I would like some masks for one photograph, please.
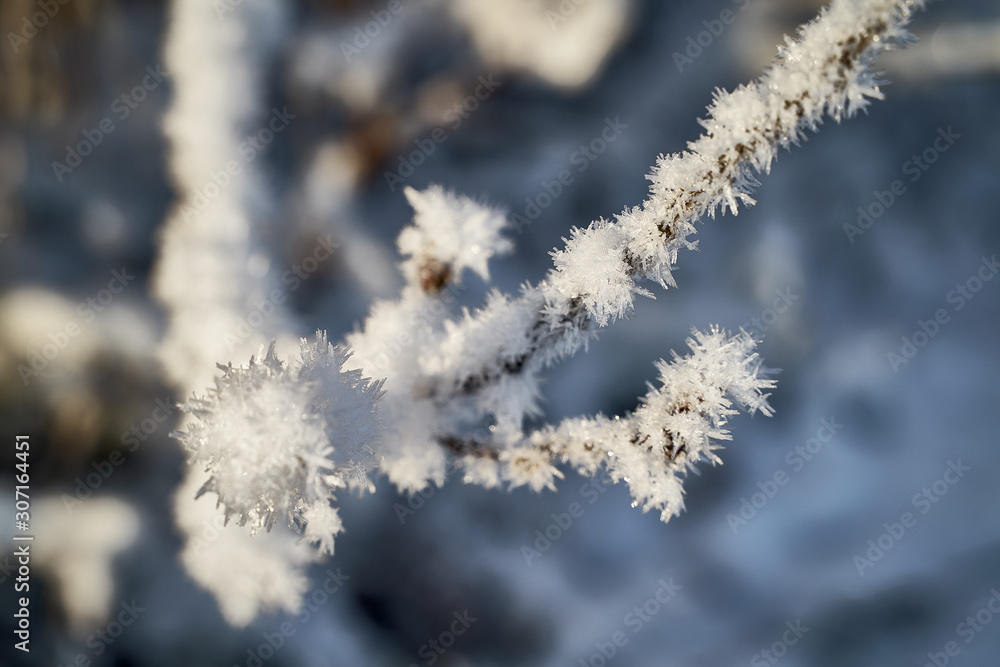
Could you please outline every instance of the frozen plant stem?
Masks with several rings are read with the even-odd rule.
[[[839,122],[881,95],[871,68],[875,55],[910,39],[904,29],[920,2],[900,0],[836,0],[781,47],[778,60],[760,79],[731,92],[717,91],[702,125],[706,131],[682,153],[660,157],[650,176],[650,195],[639,206],[571,231],[563,249],[552,252],[554,266],[538,285],[525,284],[517,298],[491,291],[483,308],[451,319],[448,307],[467,268],[488,280],[488,259],[512,249],[502,236],[503,214],[437,187],[405,193],[415,211],[414,223],[398,237],[406,283],[398,299],[375,302],[363,326],[346,338],[355,355],[329,345],[321,332],[314,344],[303,341],[301,359],[282,363],[273,352],[240,370],[227,366],[215,390],[186,406],[196,418],[180,436],[192,457],[214,474],[204,490],[216,494],[226,513],[259,529],[284,518],[328,553],[341,526],[334,509],[324,505],[335,488],[374,489],[367,475],[376,468],[401,490],[411,492],[445,481],[449,457],[456,459],[467,483],[553,488],[562,462],[589,476],[602,472],[629,485],[637,506],[659,510],[663,521],[683,510],[682,476],[703,458],[716,463],[717,442],[731,438],[725,424],[738,409],[770,415],[766,391],[774,386],[754,351],[755,341],[744,332],[731,336],[714,327],[687,340],[692,353],[658,363],[659,385],[651,388],[633,413],[620,417],[578,418],[525,434],[524,417],[539,414],[540,372],[584,347],[597,329],[631,313],[636,294],[651,295],[638,281],[675,286],[672,274],[680,249],[695,249],[695,222],[722,209],[737,214],[739,202],[750,206],[757,175],[768,172],[780,148],[790,148],[829,116]]]
[[[682,153],[661,157],[649,177],[651,195],[638,207],[624,210],[613,222],[598,220],[585,229],[574,229],[564,249],[554,253],[555,267],[539,286],[526,288],[518,301],[503,307],[531,314],[522,318],[531,324],[518,334],[521,343],[512,346],[507,339],[498,347],[470,346],[468,353],[479,361],[434,378],[434,395],[439,401],[479,392],[508,375],[534,373],[555,360],[575,352],[588,338],[585,333],[593,323],[601,327],[632,310],[633,294],[646,292],[634,281],[649,278],[666,287],[675,285],[671,274],[681,248],[696,248],[694,223],[722,208],[738,214],[737,202],[754,204],[750,195],[757,182],[753,173],[767,173],[779,149],[798,143],[808,129],[816,130],[826,114],[838,121],[866,106],[868,97],[882,99],[870,67],[875,55],[909,39],[903,28],[919,3],[899,0],[842,0],[833,2],[817,19],[801,28],[797,40],[787,39],[776,64],[759,80],[729,93],[718,91],[706,119],[700,121],[706,131]],[[487,308],[465,325],[471,329],[492,314]]]
[[[211,386],[217,361],[228,358],[246,359],[258,349],[261,342],[236,336],[241,321],[279,285],[273,271],[268,273],[266,233],[276,215],[272,195],[258,164],[239,161],[238,145],[263,122],[264,76],[285,38],[288,23],[283,0],[244,0],[220,17],[215,3],[204,0],[173,0],[164,45],[164,62],[173,79],[173,100],[164,120],[164,134],[170,146],[168,164],[177,198],[162,227],[159,259],[153,277],[153,289],[169,320],[158,354],[166,377],[182,396]],[[204,461],[189,450],[191,463],[174,499],[175,522],[186,541],[179,557],[190,577],[214,595],[227,622],[243,627],[267,609],[295,612],[308,583],[304,567],[318,552],[281,531],[255,536],[225,521],[244,506],[217,508],[217,497],[195,497],[211,478]],[[331,548],[337,522],[334,510],[310,501],[295,507],[290,514],[319,517],[306,537],[323,549]],[[291,314],[275,303],[271,317],[262,323],[258,335],[279,338],[279,351],[295,325]],[[200,433],[197,401],[193,401],[194,414],[185,415],[181,429]],[[247,521],[269,520],[263,506]],[[260,368],[239,377],[260,375]],[[314,534],[322,525],[326,535]]]
[[[797,145],[808,129],[816,130],[826,114],[838,121],[865,107],[869,98],[882,98],[870,65],[877,54],[909,40],[904,27],[921,3],[895,0],[837,0],[781,47],[778,60],[761,78],[730,93],[717,90],[707,118],[700,122],[706,131],[682,153],[661,157],[650,176],[650,196],[638,207],[625,210],[612,221],[598,220],[585,229],[573,229],[564,249],[553,252],[555,266],[538,286],[526,285],[516,300],[495,293],[484,308],[448,326],[435,351],[423,354],[435,361],[422,364],[423,376],[409,386],[415,400],[426,400],[437,414],[454,414],[456,405],[465,405],[465,415],[435,433],[438,444],[467,463],[469,481],[497,482],[489,461],[505,464],[500,476],[515,484],[527,483],[534,487],[550,486],[558,472],[550,463],[566,460],[591,473],[594,463],[565,441],[570,425],[524,437],[519,431],[524,415],[537,411],[538,374],[547,366],[576,352],[589,341],[593,331],[632,311],[634,295],[649,293],[636,282],[647,278],[665,287],[674,286],[672,271],[681,248],[695,249],[695,223],[720,209],[738,213],[738,201],[751,206],[756,174],[767,173],[780,148]],[[660,461],[647,461],[679,470],[700,458],[696,449],[670,444],[679,434],[667,431]],[[350,342],[361,349],[383,323],[375,317]],[[649,494],[640,494],[645,507],[661,507],[665,519],[681,508],[678,500],[649,503]],[[489,437],[463,435],[461,426],[489,422],[496,422]],[[731,344],[749,354],[753,346],[739,337],[726,344],[713,333],[709,340],[720,346]],[[650,433],[636,433],[635,448],[649,447]],[[750,400],[743,407],[766,410],[764,400]],[[615,479],[629,480],[617,464],[611,468]],[[609,449],[592,436],[587,443],[596,450]],[[409,485],[389,469],[391,479],[407,489]],[[364,370],[376,376],[380,368],[369,366]],[[435,470],[425,478],[439,481]],[[761,381],[758,390],[772,385]]]

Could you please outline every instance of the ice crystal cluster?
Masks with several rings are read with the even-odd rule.
[[[341,369],[349,354],[329,344],[324,334],[318,331],[315,342],[302,341],[301,361],[291,367],[277,359],[273,345],[261,360],[252,359],[247,367],[219,366],[223,373],[207,396],[190,400],[183,408],[197,418],[186,429],[173,433],[189,453],[189,463],[203,467],[212,476],[198,493],[214,492],[228,520],[235,516],[240,525],[249,525],[252,532],[271,528],[278,520],[303,526],[306,540],[319,546],[320,551],[333,554],[333,536],[341,531],[340,517],[330,503],[337,488],[369,488],[368,470],[379,432],[376,403],[381,391],[379,382],[371,383],[358,372]]]
[[[714,452],[720,446],[715,442],[732,438],[724,426],[735,412],[734,405],[751,414],[757,411],[770,416],[771,410],[762,391],[775,385],[762,374],[760,358],[752,351],[756,343],[745,331],[731,338],[714,326],[709,332],[693,331],[693,337],[687,341],[693,353],[682,358],[675,353],[672,362],[658,361],[660,387],[651,386],[636,411],[626,417],[569,419],[556,427],[538,431],[530,438],[533,444],[567,462],[583,474],[592,475],[603,468],[614,482],[624,481],[630,488],[635,505],[646,511],[656,508],[664,522],[679,513],[684,507],[681,476],[699,460],[722,462]]]
[[[635,296],[652,294],[642,283],[674,288],[672,273],[682,249],[696,249],[696,223],[719,212],[751,204],[757,176],[768,171],[779,150],[796,144],[828,116],[839,122],[881,95],[870,65],[878,53],[908,40],[904,27],[919,4],[909,0],[836,0],[781,48],[777,62],[758,80],[730,92],[718,91],[702,124],[706,131],[682,152],[661,157],[652,171],[649,196],[641,204],[569,232],[563,247],[552,252],[553,267],[538,284],[524,284],[516,296],[491,291],[481,309],[456,311],[453,305],[466,271],[487,279],[489,258],[511,251],[502,212],[438,187],[405,191],[416,218],[398,237],[405,283],[397,299],[376,300],[363,324],[345,340],[353,355],[330,345],[321,331],[313,342],[303,341],[297,362],[279,362],[280,349],[297,324],[281,310],[256,334],[278,339],[278,347],[242,366],[225,365],[214,389],[185,405],[190,417],[178,435],[190,454],[193,474],[211,475],[201,488],[227,517],[258,530],[286,521],[327,554],[342,526],[331,501],[339,488],[373,491],[372,473],[381,474],[404,493],[443,483],[451,468],[466,482],[492,487],[556,488],[562,466],[627,484],[638,507],[658,511],[664,522],[683,509],[683,476],[701,461],[718,463],[719,442],[731,438],[726,423],[737,410],[771,415],[766,392],[772,387],[749,334],[693,330],[689,354],[655,364],[660,378],[629,415],[576,418],[528,432],[525,418],[540,416],[541,373],[585,347],[600,329],[632,313]],[[179,264],[174,253],[199,240],[225,236],[228,244],[203,249],[194,275],[160,277],[160,295],[176,324],[214,312],[218,321],[247,311],[275,280],[252,237],[261,211],[251,197],[252,171],[213,213],[225,222],[211,233],[213,212],[192,219],[175,213],[165,232],[163,268]],[[246,85],[242,100],[259,98],[259,82],[241,54],[266,26],[274,0],[256,0],[237,7],[247,30],[229,35],[230,46],[208,56],[239,70],[230,85]],[[180,116],[206,74],[202,64],[180,50],[204,6],[192,0],[177,0],[172,37]],[[194,577],[218,594],[225,610],[229,593],[214,585],[210,562],[223,563],[227,554],[246,556],[247,543],[232,536],[184,558]],[[191,326],[173,326],[163,358],[178,377],[187,377],[176,359],[204,359],[206,337]],[[288,599],[261,587],[260,600],[229,601],[233,622],[246,622],[261,606],[290,606]],[[179,171],[201,135],[176,117],[167,130],[178,149],[174,167]],[[247,122],[247,109],[224,102],[211,118],[222,137],[239,138],[231,128]],[[200,278],[217,285],[234,266],[266,267],[230,277],[249,286],[198,291]],[[189,499],[178,498],[178,519],[186,532],[198,525]],[[285,576],[292,580],[299,556],[289,556]],[[280,560],[286,547],[276,546],[265,557]],[[213,260],[226,246],[241,253]],[[179,178],[182,199],[194,192]],[[233,322],[218,324],[224,335]]]

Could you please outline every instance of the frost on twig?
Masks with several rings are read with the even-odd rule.
[[[386,396],[379,403],[386,427],[379,452],[381,469],[401,490],[416,491],[431,483],[443,484],[448,453],[438,439],[439,434],[448,433],[459,418],[460,406],[439,406],[427,392],[426,379],[429,371],[449,362],[436,354],[454,323],[448,320],[450,305],[456,301],[463,271],[470,268],[484,279],[488,277],[487,259],[511,251],[512,243],[500,235],[506,219],[500,211],[433,186],[422,193],[407,187],[406,196],[415,210],[414,225],[401,232],[398,245],[403,256],[403,272],[407,282],[398,299],[375,301],[362,330],[347,336],[347,342],[356,353],[344,366],[362,370],[367,376],[385,379]]]
[[[164,120],[164,132],[169,144],[169,167],[178,200],[163,224],[160,257],[153,276],[153,289],[169,319],[158,353],[165,375],[183,396],[211,385],[216,362],[227,359],[247,360],[260,344],[256,337],[239,333],[242,321],[278,287],[263,234],[275,209],[259,163],[238,163],[240,143],[262,123],[264,73],[286,35],[287,13],[281,0],[244,0],[221,20],[213,3],[196,0],[172,0],[164,48],[164,62],[173,79],[173,100]],[[227,622],[244,626],[265,610],[296,611],[306,587],[305,565],[317,555],[314,549],[296,543],[296,538],[279,531],[253,537],[239,527],[225,525],[225,517],[208,494],[194,497],[207,481],[203,471],[191,465],[174,499],[175,518],[185,541],[180,557],[190,577],[214,595]],[[273,311],[254,334],[278,338],[278,350],[294,340],[290,315],[281,304],[273,304]],[[188,414],[183,429],[195,420]]]
[[[164,131],[170,144],[169,167],[178,198],[163,224],[160,257],[153,276],[153,290],[170,317],[158,354],[167,377],[185,393],[209,385],[216,362],[225,359],[247,359],[258,348],[258,342],[240,334],[240,322],[280,284],[274,272],[266,272],[270,261],[264,234],[274,213],[273,197],[257,163],[243,163],[237,147],[261,124],[262,75],[285,33],[284,6],[279,0],[247,0],[221,21],[213,5],[200,0],[175,0],[171,7],[170,22],[164,49],[165,65],[174,78],[173,100],[164,120]],[[273,304],[274,313],[259,325],[263,336],[283,334],[290,315],[282,304]]]
[[[658,361],[661,387],[650,387],[637,410],[627,417],[568,419],[555,428],[544,429],[531,436],[531,445],[573,465],[580,473],[591,476],[603,467],[614,482],[623,481],[630,487],[636,506],[641,504],[643,511],[658,509],[664,522],[684,509],[680,476],[703,458],[715,463],[722,462],[714,452],[719,446],[712,441],[732,439],[725,427],[730,416],[736,413],[735,405],[751,414],[758,410],[769,417],[772,413],[762,390],[775,386],[775,381],[767,378],[759,358],[753,351],[756,342],[744,332],[730,338],[716,327],[706,333],[694,329],[687,342],[693,353],[682,358],[675,353],[672,362]]]
[[[627,208],[612,221],[599,220],[584,229],[574,229],[564,248],[554,253],[555,267],[537,287],[526,287],[519,300],[495,300],[461,325],[471,331],[499,318],[510,322],[511,334],[498,344],[473,346],[454,352],[461,360],[433,378],[434,391],[441,399],[484,392],[513,375],[534,375],[551,363],[577,351],[589,338],[588,330],[594,325],[602,326],[631,312],[635,294],[649,293],[635,281],[646,278],[668,288],[675,285],[672,274],[680,250],[696,248],[695,223],[723,208],[736,214],[738,203],[752,204],[751,190],[757,183],[754,174],[767,173],[779,149],[800,142],[807,129],[816,129],[826,114],[838,121],[865,107],[868,98],[882,98],[870,66],[875,55],[909,39],[903,27],[919,3],[906,0],[837,0],[780,49],[778,61],[758,80],[729,93],[717,91],[707,119],[700,121],[707,132],[689,144],[686,152],[661,157],[650,175],[650,195],[639,207]],[[525,324],[513,332],[516,321]]]
[[[667,519],[683,510],[682,476],[702,459],[718,463],[718,443],[731,437],[725,425],[737,409],[771,415],[765,391],[773,387],[754,351],[755,341],[743,331],[731,337],[717,328],[692,332],[689,355],[658,363],[659,386],[650,388],[633,414],[616,417],[577,418],[527,434],[524,418],[540,415],[540,374],[546,367],[586,347],[596,330],[632,313],[635,295],[651,294],[639,281],[674,287],[673,272],[680,250],[696,248],[695,223],[721,210],[736,213],[740,202],[750,206],[757,175],[768,172],[778,150],[796,144],[827,115],[839,122],[881,95],[870,67],[876,54],[908,40],[903,28],[920,2],[905,0],[836,0],[781,48],[778,61],[760,79],[728,93],[719,90],[702,124],[706,131],[682,153],[660,157],[650,176],[650,195],[638,206],[571,231],[563,248],[553,251],[553,267],[538,285],[524,284],[516,297],[491,290],[482,309],[450,315],[467,269],[488,280],[488,259],[512,248],[502,234],[504,216],[488,206],[434,187],[424,191],[405,190],[416,219],[398,238],[405,284],[398,299],[375,301],[365,322],[345,340],[355,354],[349,358],[319,333],[314,343],[303,343],[301,363],[283,365],[272,352],[244,367],[225,366],[214,390],[185,406],[193,416],[180,436],[195,462],[212,476],[202,491],[215,493],[227,516],[258,530],[283,519],[305,530],[306,538],[328,553],[342,524],[329,502],[339,486],[369,487],[368,469],[353,477],[360,449],[403,492],[445,482],[449,460],[456,462],[465,483],[553,488],[564,463],[589,476],[605,471],[612,480],[628,484],[636,504]],[[188,568],[208,580],[210,571],[187,550]],[[245,305],[246,293],[216,294],[229,307]],[[177,314],[198,315],[181,300],[164,298]],[[242,622],[256,610],[239,607],[232,615]],[[166,243],[164,265],[179,246]],[[240,241],[251,226],[240,224]]]
[[[495,255],[505,254],[513,250],[513,243],[499,235],[506,223],[505,217],[501,212],[481,205],[469,199],[445,192],[443,188],[433,185],[421,192],[408,186],[403,192],[414,210],[414,223],[402,231],[398,240],[399,251],[407,257],[401,267],[409,285],[418,286],[425,292],[438,292],[448,283],[458,279],[464,270],[470,269],[485,281],[489,281],[488,260]]]
[[[490,485],[506,479],[539,488],[552,484],[544,456],[526,453],[527,444],[520,428],[525,416],[538,414],[539,374],[549,365],[576,352],[590,340],[595,330],[631,313],[635,295],[650,293],[636,281],[651,280],[666,288],[675,285],[672,274],[680,249],[695,249],[695,223],[721,209],[737,213],[738,202],[752,204],[751,190],[757,183],[755,175],[768,172],[778,150],[798,143],[808,129],[816,130],[826,114],[838,121],[864,107],[868,99],[882,97],[870,67],[876,54],[908,40],[904,27],[919,3],[902,0],[837,0],[780,49],[778,61],[758,80],[728,93],[719,90],[702,124],[706,131],[682,153],[661,157],[650,175],[650,196],[638,207],[626,209],[611,221],[599,220],[584,229],[573,229],[563,248],[553,253],[554,267],[538,285],[525,285],[517,299],[493,292],[482,309],[447,323],[442,338],[421,345],[420,359],[405,362],[419,367],[420,376],[410,382],[415,397],[426,402],[437,443],[466,463],[467,479]],[[386,335],[373,319],[350,342],[360,348],[365,337]],[[428,469],[427,480],[436,482],[443,473],[443,465]],[[420,482],[410,479],[404,489]],[[492,428],[483,436],[484,423]]]

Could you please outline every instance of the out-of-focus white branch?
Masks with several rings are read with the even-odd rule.
[[[178,199],[164,224],[160,256],[154,277],[154,291],[168,314],[168,328],[159,352],[164,371],[183,395],[212,385],[219,360],[251,357],[266,337],[279,336],[283,344],[291,338],[289,317],[280,304],[272,304],[271,316],[250,336],[240,336],[240,324],[277,287],[262,234],[273,214],[272,198],[255,163],[245,160],[238,148],[263,122],[263,75],[285,33],[284,6],[280,0],[246,0],[220,14],[213,3],[196,0],[174,0],[165,45],[165,62],[174,80],[173,102],[163,124],[170,147],[170,167]],[[187,541],[180,556],[192,578],[215,595],[228,622],[245,626],[265,609],[297,610],[306,583],[302,569],[315,555],[307,546],[296,546],[290,534],[278,532],[254,539],[236,526],[226,526],[226,514],[211,493],[196,499],[193,489],[203,488],[208,479],[201,465],[192,465],[176,497],[177,522]],[[190,428],[196,428],[197,420],[189,419]]]
[[[979,74],[996,75],[1000,72],[1000,21],[995,20],[991,23],[975,24],[942,24],[933,33],[923,36],[921,41],[903,55],[891,54],[880,61],[891,78],[918,81],[925,81],[939,77],[970,76]]]
[[[159,352],[167,376],[187,393],[211,385],[217,362],[230,358],[245,359],[256,352],[261,342],[291,329],[281,304],[259,328],[257,336],[243,337],[236,334],[242,320],[278,286],[263,239],[274,213],[273,198],[256,162],[248,161],[239,146],[264,125],[262,77],[285,33],[284,9],[281,0],[247,0],[220,16],[213,4],[194,0],[174,0],[163,56],[174,81],[173,102],[164,119],[164,130],[169,142],[170,170],[178,197],[164,224],[159,261],[154,276],[154,291],[168,313],[168,329]]]

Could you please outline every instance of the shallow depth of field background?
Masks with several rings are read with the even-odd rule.
[[[783,154],[758,191],[756,207],[702,225],[699,252],[681,254],[676,288],[640,302],[633,318],[610,327],[587,352],[552,370],[546,385],[546,418],[629,410],[655,375],[654,360],[684,349],[689,328],[717,323],[731,330],[763,317],[761,354],[779,373],[772,418],[737,416],[720,466],[688,477],[686,513],[665,525],[633,508],[623,486],[584,491],[585,480],[567,471],[558,493],[488,491],[454,481],[408,504],[382,479],[374,496],[338,498],[346,528],[330,561],[313,569],[314,588],[336,567],[351,579],[306,621],[271,615],[240,631],[225,625],[212,598],[185,577],[169,507],[185,461],[165,422],[132,452],[121,435],[177,397],[165,386],[154,355],[165,317],[147,290],[161,223],[173,200],[160,121],[172,93],[169,77],[121,121],[111,105],[160,62],[167,10],[160,2],[73,1],[16,54],[6,36],[0,46],[0,359],[2,599],[0,662],[24,661],[12,648],[10,545],[15,432],[32,435],[32,498],[39,537],[59,545],[32,562],[33,648],[28,664],[69,664],[79,656],[106,665],[247,665],[268,634],[289,621],[296,630],[264,665],[425,665],[426,648],[464,610],[477,619],[435,663],[441,665],[600,665],[616,631],[627,640],[607,664],[700,666],[773,664],[759,652],[774,649],[782,666],[922,665],[955,641],[948,665],[991,665],[1000,653],[1000,619],[983,610],[1000,588],[1000,437],[1000,279],[989,280],[959,309],[953,292],[1000,251],[996,186],[1000,172],[1000,12],[994,2],[971,0],[933,3],[914,23],[919,45],[885,59],[887,99],[840,126],[829,120],[799,148]],[[435,182],[525,215],[526,199],[548,204],[515,238],[517,252],[492,264],[494,283],[507,292],[542,277],[567,230],[641,202],[656,155],[684,149],[716,87],[730,88],[760,73],[783,33],[815,13],[816,3],[779,0],[605,3],[621,22],[620,35],[573,33],[573,14],[537,39],[561,42],[562,68],[530,43],[512,46],[521,63],[505,64],[476,46],[472,30],[436,3],[413,2],[349,64],[338,46],[386,3],[304,0],[291,5],[289,39],[268,77],[269,105],[297,115],[256,160],[278,195],[271,246],[279,264],[295,265],[320,233],[335,237],[340,251],[292,295],[306,333],[322,327],[337,341],[363,318],[373,297],[390,297],[399,285],[394,239],[411,215],[399,186],[390,191],[384,176],[440,126],[447,137],[405,181],[416,188]],[[35,378],[23,383],[17,369],[123,267],[137,278]],[[83,504],[118,499],[106,511],[68,513],[60,499],[119,449],[122,463]],[[60,183],[51,166],[105,117],[115,117],[115,129]],[[134,600],[145,610],[110,646],[87,638],[111,619],[100,614],[102,593],[112,615]],[[852,244],[844,228],[898,178],[906,189]],[[894,369],[888,359],[942,308],[948,319],[911,359]],[[949,129],[960,137],[913,182],[905,164]],[[727,8],[736,19],[679,70],[675,59]],[[615,119],[628,126],[592,162],[573,155]],[[825,418],[843,426],[803,466],[787,455],[817,436]],[[489,76],[501,84],[465,118],[448,113]],[[35,3],[3,2],[3,34],[18,30]],[[781,470],[788,479],[752,516],[745,503]],[[538,197],[564,168],[574,179],[554,201]],[[562,534],[534,559],[523,554],[547,528]],[[466,276],[461,303],[475,307],[487,288]],[[891,547],[860,574],[857,560],[880,541]],[[584,510],[565,531],[549,528],[574,502]],[[666,604],[651,604],[663,580],[682,587]],[[905,511],[916,519],[898,539],[884,536]],[[495,17],[478,18],[515,39],[520,29]],[[958,461],[969,469],[953,484],[937,481]],[[789,623],[809,629],[793,645],[782,644]],[[584,69],[605,50],[607,58],[588,81]],[[783,313],[768,310],[783,293],[791,304]],[[928,487],[936,502],[914,499]],[[398,505],[419,508],[401,520]],[[91,610],[84,624],[72,609]]]

